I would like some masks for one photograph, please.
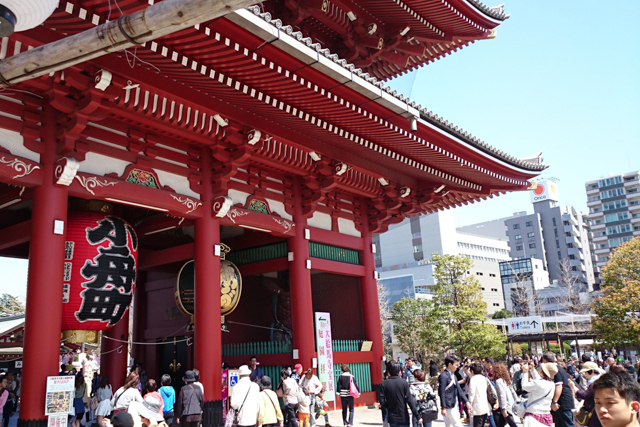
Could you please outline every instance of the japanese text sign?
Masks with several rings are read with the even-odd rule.
[[[316,333],[316,337],[318,360],[318,377],[322,384],[325,390],[324,397],[325,401],[335,401],[335,387],[333,367],[332,334],[331,330],[330,313],[316,312],[315,315]]]
[[[47,377],[45,401],[45,415],[68,414],[74,414],[75,412],[73,406],[75,376],[56,376],[54,377]]]

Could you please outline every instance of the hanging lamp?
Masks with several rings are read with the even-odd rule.
[[[0,0],[0,37],[6,37],[10,35],[15,31],[17,32],[29,30],[41,24],[52,14],[59,4],[59,0]]]

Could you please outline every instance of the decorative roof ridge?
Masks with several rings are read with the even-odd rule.
[[[504,13],[504,4],[499,5],[491,7],[486,5],[479,0],[466,0],[475,7],[482,12],[495,19],[502,21],[509,19],[510,15]]]
[[[473,147],[478,149],[487,154],[511,165],[531,171],[540,171],[545,169],[549,166],[525,161],[508,154],[488,144],[438,115],[387,86],[361,69],[341,58],[336,54],[332,54],[328,48],[324,48],[318,43],[314,43],[310,37],[304,37],[302,32],[296,31],[289,25],[283,26],[280,19],[273,19],[269,12],[262,13],[259,6],[255,5],[245,8],[249,11],[303,44],[348,70],[397,99],[420,112],[420,117],[427,122],[456,137]]]

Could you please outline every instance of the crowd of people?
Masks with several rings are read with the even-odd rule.
[[[610,356],[601,361],[594,360],[592,354],[583,354],[579,360],[561,361],[551,352],[545,352],[539,357],[517,357],[507,363],[497,363],[491,358],[477,359],[469,358],[461,359],[452,355],[446,357],[441,371],[432,360],[427,374],[414,359],[408,358],[404,365],[394,360],[387,363],[379,398],[384,425],[395,426],[430,427],[438,415],[442,416],[446,427],[461,427],[464,421],[475,427],[484,427],[486,423],[491,427],[515,427],[519,419],[526,427],[619,427],[637,424],[640,392],[636,371],[629,369],[629,365]]]
[[[159,384],[153,379],[149,379],[141,364],[136,364],[126,378],[123,386],[114,391],[107,375],[94,374],[89,394],[83,370],[67,372],[63,364],[59,375],[75,375],[75,390],[73,404],[76,416],[70,416],[70,427],[80,427],[84,417],[97,427],[166,427],[178,425],[182,427],[197,427],[201,425],[204,406],[204,386],[199,380],[200,374],[197,369],[187,370],[182,378],[182,383],[177,396],[170,375],[163,375]],[[222,384],[224,416],[228,425],[247,427],[251,426],[280,427],[314,427],[322,416],[326,427],[330,427],[327,411],[329,407],[324,398],[325,388],[311,368],[305,370],[301,364],[281,370],[279,379],[274,380],[265,375],[253,355],[248,364],[240,366],[238,370],[239,379],[230,394],[228,387],[229,374],[227,365],[223,363]],[[343,364],[335,389],[337,395],[342,401],[344,426],[353,426],[355,392],[359,395],[358,385],[347,364]],[[0,391],[0,405],[4,396]],[[285,404],[281,409],[280,397]],[[6,380],[0,386],[6,388]]]

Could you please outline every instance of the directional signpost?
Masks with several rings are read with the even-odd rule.
[[[505,319],[505,323],[508,329],[509,334],[529,333],[536,332],[543,332],[541,316],[530,316],[528,317],[523,317],[509,318]]]

